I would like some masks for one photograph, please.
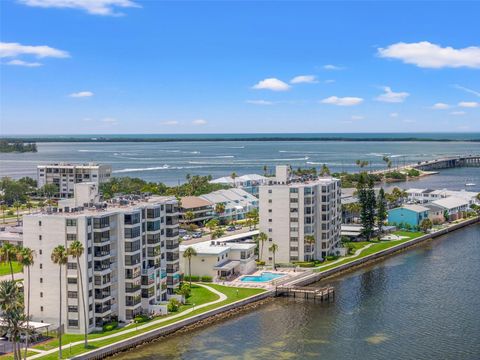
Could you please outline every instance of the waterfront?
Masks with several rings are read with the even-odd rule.
[[[386,168],[381,158],[385,155],[391,158],[394,166],[418,161],[462,154],[480,153],[480,144],[473,142],[377,142],[313,141],[309,142],[301,141],[213,141],[208,142],[136,143],[38,143],[38,153],[17,153],[1,154],[2,164],[0,168],[0,176],[10,176],[16,178],[24,176],[36,176],[36,165],[62,161],[82,163],[91,161],[112,164],[114,176],[125,176],[138,177],[151,181],[160,181],[170,185],[185,181],[185,174],[211,175],[215,177],[227,176],[234,171],[240,175],[248,173],[262,173],[264,164],[272,170],[274,165],[283,164],[290,164],[294,167],[319,167],[325,163],[334,171],[358,171],[355,160],[359,159],[371,161],[371,169]],[[440,177],[436,177],[439,187],[462,188],[467,180],[480,184],[480,171],[474,168],[459,169],[458,178],[446,183]],[[429,180],[420,180],[427,187]]]
[[[478,359],[480,352],[480,290],[477,285],[480,271],[480,225],[476,224],[439,238],[370,266],[322,283],[336,286],[336,301],[329,304],[316,304],[311,301],[280,298],[256,310],[202,329],[170,337],[115,357],[121,359],[258,359],[273,357],[283,359],[311,358],[334,359],[421,359]]]

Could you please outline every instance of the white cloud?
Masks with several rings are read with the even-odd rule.
[[[378,48],[378,54],[380,57],[397,59],[401,60],[405,63],[412,64],[424,68],[442,68],[447,67],[456,68],[461,67],[480,68],[480,47],[471,46],[466,48],[458,49],[450,47],[442,47],[436,44],[425,41],[414,43],[405,43],[401,42],[391,45],[386,48]]]
[[[292,84],[309,83],[318,83],[318,81],[314,75],[298,75],[300,76],[296,76],[290,80],[291,85]]]
[[[104,118],[100,120],[102,122],[106,124],[113,125],[114,125],[118,124],[118,120],[114,118],[108,117],[106,118]]]
[[[335,83],[335,80],[331,79],[328,79],[323,82],[327,84]]]
[[[12,43],[0,42],[0,58],[14,58],[23,55],[32,55],[38,58],[54,57],[55,58],[67,58],[70,56],[68,52],[43,45],[41,46],[36,46],[24,45],[17,43]]]
[[[390,87],[384,87],[383,89],[385,92],[377,97],[376,98],[377,101],[392,103],[400,103],[404,101],[410,94],[407,92],[393,92]]]
[[[399,116],[399,113],[393,112],[394,113],[390,113],[389,116],[395,118]]]
[[[410,119],[406,119],[402,120],[404,123],[414,123],[417,121]]]
[[[477,102],[469,102],[463,101],[465,102],[459,102],[458,105],[460,107],[471,108],[475,108],[479,106],[480,106],[480,104]]]
[[[258,83],[253,86],[253,89],[265,89],[275,91],[284,91],[289,90],[290,86],[286,83],[276,78],[268,78],[258,82]]]
[[[197,120],[193,120],[192,123],[194,125],[200,126],[202,125],[206,125],[207,123],[207,121],[203,119],[195,119]]]
[[[460,85],[457,84],[453,86],[456,87],[454,88],[460,89],[464,91],[477,96],[480,97],[480,92],[464,87]]]
[[[13,59],[15,60],[11,60],[6,63],[8,65],[18,66],[29,67],[38,67],[44,65],[38,62],[29,62],[17,59]]]
[[[257,105],[273,105],[274,103],[272,101],[262,100],[247,100],[246,103]]]
[[[135,8],[141,7],[139,4],[131,0],[17,0],[22,4],[33,7],[50,8],[66,8],[83,10],[90,14],[108,16],[118,16],[123,14],[115,11],[116,8]]]
[[[340,106],[351,106],[358,105],[363,102],[363,99],[358,97],[342,97],[332,96],[321,100],[321,103],[328,104],[330,104]]]
[[[449,106],[448,104],[439,102],[440,103],[435,103],[431,108],[435,110],[445,110],[450,108],[450,104]]]
[[[352,115],[351,118],[353,120],[361,120],[365,119],[365,117],[361,115]]]
[[[449,113],[452,115],[454,115],[459,116],[467,114],[464,112],[466,111],[454,111]]]
[[[342,67],[330,64],[328,64],[323,66],[323,69],[328,70],[343,70],[344,68]]]
[[[93,92],[89,91],[82,91],[74,93],[68,95],[69,97],[76,98],[82,98],[91,97],[95,94]]]
[[[164,121],[159,124],[163,125],[170,126],[178,125],[179,123],[179,121],[173,120],[166,120],[168,121]]]

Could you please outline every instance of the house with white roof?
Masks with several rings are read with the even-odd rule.
[[[258,190],[260,185],[268,184],[269,178],[261,175],[255,174],[247,174],[238,177],[232,178],[231,176],[223,177],[211,180],[210,183],[215,184],[220,184],[233,187],[240,188],[257,197],[258,197]]]
[[[449,220],[455,220],[463,217],[463,213],[470,209],[469,201],[463,198],[450,196],[451,197],[444,198],[436,200],[431,203],[445,210],[444,211],[448,212]]]
[[[244,242],[235,243],[229,242],[224,242],[220,240],[213,240],[189,245],[180,245],[180,271],[187,276],[189,275],[189,259],[182,256],[186,249],[191,247],[195,250],[196,255],[191,257],[191,275],[200,277],[205,276],[211,277],[213,281],[234,276],[246,274],[250,273],[256,270],[255,253],[256,243]]]
[[[221,220],[227,221],[233,221],[245,219],[247,213],[253,210],[258,209],[259,201],[256,197],[244,190],[239,188],[230,188],[232,189],[227,189],[215,191],[208,194],[202,195],[199,197],[213,204],[213,209],[217,209],[217,204],[222,204],[224,207],[224,211],[220,213],[216,212],[217,217]]]
[[[437,190],[431,189],[424,189],[412,188],[405,191],[407,192],[409,201],[423,204],[431,202],[437,200],[450,197],[454,197],[461,198],[468,201],[469,205],[480,203],[477,198],[478,193],[470,191],[462,190],[458,191],[454,190],[442,189]]]

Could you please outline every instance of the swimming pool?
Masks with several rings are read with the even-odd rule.
[[[262,272],[261,275],[257,275],[245,276],[240,279],[240,281],[249,282],[267,282],[284,276],[286,275],[282,273]]]

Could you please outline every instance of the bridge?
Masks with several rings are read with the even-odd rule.
[[[409,169],[415,169],[425,171],[434,171],[442,169],[454,168],[461,167],[480,167],[480,155],[462,155],[460,156],[450,157],[424,161],[420,161],[416,163],[407,164],[400,166],[396,167],[395,170],[399,171]],[[394,169],[382,169],[384,170],[377,170],[368,172],[374,174],[381,174],[388,173]]]

